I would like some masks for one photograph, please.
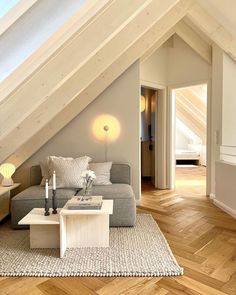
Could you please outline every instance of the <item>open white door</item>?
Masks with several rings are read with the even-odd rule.
[[[166,126],[167,118],[166,114],[167,106],[166,89],[163,87],[157,88],[147,87],[143,86],[141,91],[144,96],[146,95],[146,105],[145,109],[141,114],[141,156],[142,176],[146,177],[149,175],[151,178],[152,183],[155,188],[162,189],[167,189],[167,184],[166,182],[167,178],[166,171],[167,173],[166,156]]]
[[[186,165],[190,164],[194,167],[210,167],[209,153],[206,148],[209,144],[209,139],[207,135],[210,131],[210,126],[208,117],[209,113],[207,106],[209,105],[208,96],[208,87],[207,83],[201,83],[201,84],[181,86],[169,89],[168,93],[167,112],[167,180],[168,188],[173,189],[175,188],[176,168],[176,160],[181,165],[177,168],[184,167],[190,168]],[[207,170],[206,173],[207,187],[209,187],[210,180],[208,177],[209,174]],[[177,131],[177,142],[176,139],[176,127],[178,127]],[[180,141],[180,138],[185,139]]]
[[[156,155],[156,187],[160,189],[166,189],[167,187],[167,174],[166,149],[166,143],[167,145],[166,138],[167,140],[166,131],[166,124],[167,120],[166,113],[167,108],[166,89],[159,89],[158,92],[157,103],[157,107],[156,111],[157,115],[156,122],[156,147],[155,151]]]

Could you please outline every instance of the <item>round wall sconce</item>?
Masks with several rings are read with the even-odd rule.
[[[92,127],[93,133],[94,135],[98,140],[105,141],[105,140],[114,141],[119,137],[121,128],[119,122],[114,116],[105,114],[97,117],[94,121]]]
[[[2,186],[12,186],[14,183],[12,179],[12,175],[13,175],[16,169],[14,165],[10,163],[5,163],[0,166],[0,173],[2,174],[3,178],[2,182]]]
[[[146,100],[145,96],[142,95],[140,99],[140,112],[144,112],[146,108]]]
[[[105,114],[106,115],[101,115],[99,116],[94,120],[92,130],[93,128],[93,133],[97,139],[104,142],[104,153],[105,161],[109,160],[108,159],[108,143],[112,141],[114,141],[119,137],[120,133],[120,124],[118,120],[113,116]]]
[[[107,132],[109,131],[109,126],[107,125],[104,126],[104,131]]]

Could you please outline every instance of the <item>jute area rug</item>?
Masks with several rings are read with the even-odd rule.
[[[106,248],[72,248],[67,250],[63,259],[59,258],[59,249],[30,249],[29,244],[29,230],[12,230],[8,227],[0,226],[0,276],[27,276],[50,277],[89,276],[118,276],[122,277],[131,276],[175,276],[183,274],[183,270],[178,264],[171,251],[165,238],[151,215],[147,214],[138,214],[136,226],[132,228],[130,227],[110,228],[110,247]]]

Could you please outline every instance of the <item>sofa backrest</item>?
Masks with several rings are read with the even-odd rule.
[[[129,165],[127,164],[112,164],[111,173],[111,182],[114,183],[119,183],[130,184],[131,182],[131,170]],[[39,185],[41,181],[42,178],[41,169],[39,165],[35,165],[37,166],[32,166],[30,169],[30,185]]]

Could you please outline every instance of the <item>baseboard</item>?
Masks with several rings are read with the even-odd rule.
[[[230,215],[234,218],[236,219],[236,210],[233,209],[221,202],[215,199],[214,198],[213,202],[215,205]]]
[[[137,201],[136,199],[136,206],[139,206],[141,203],[139,198]]]
[[[209,196],[210,199],[213,200],[216,198],[215,194],[214,193],[210,193]]]

